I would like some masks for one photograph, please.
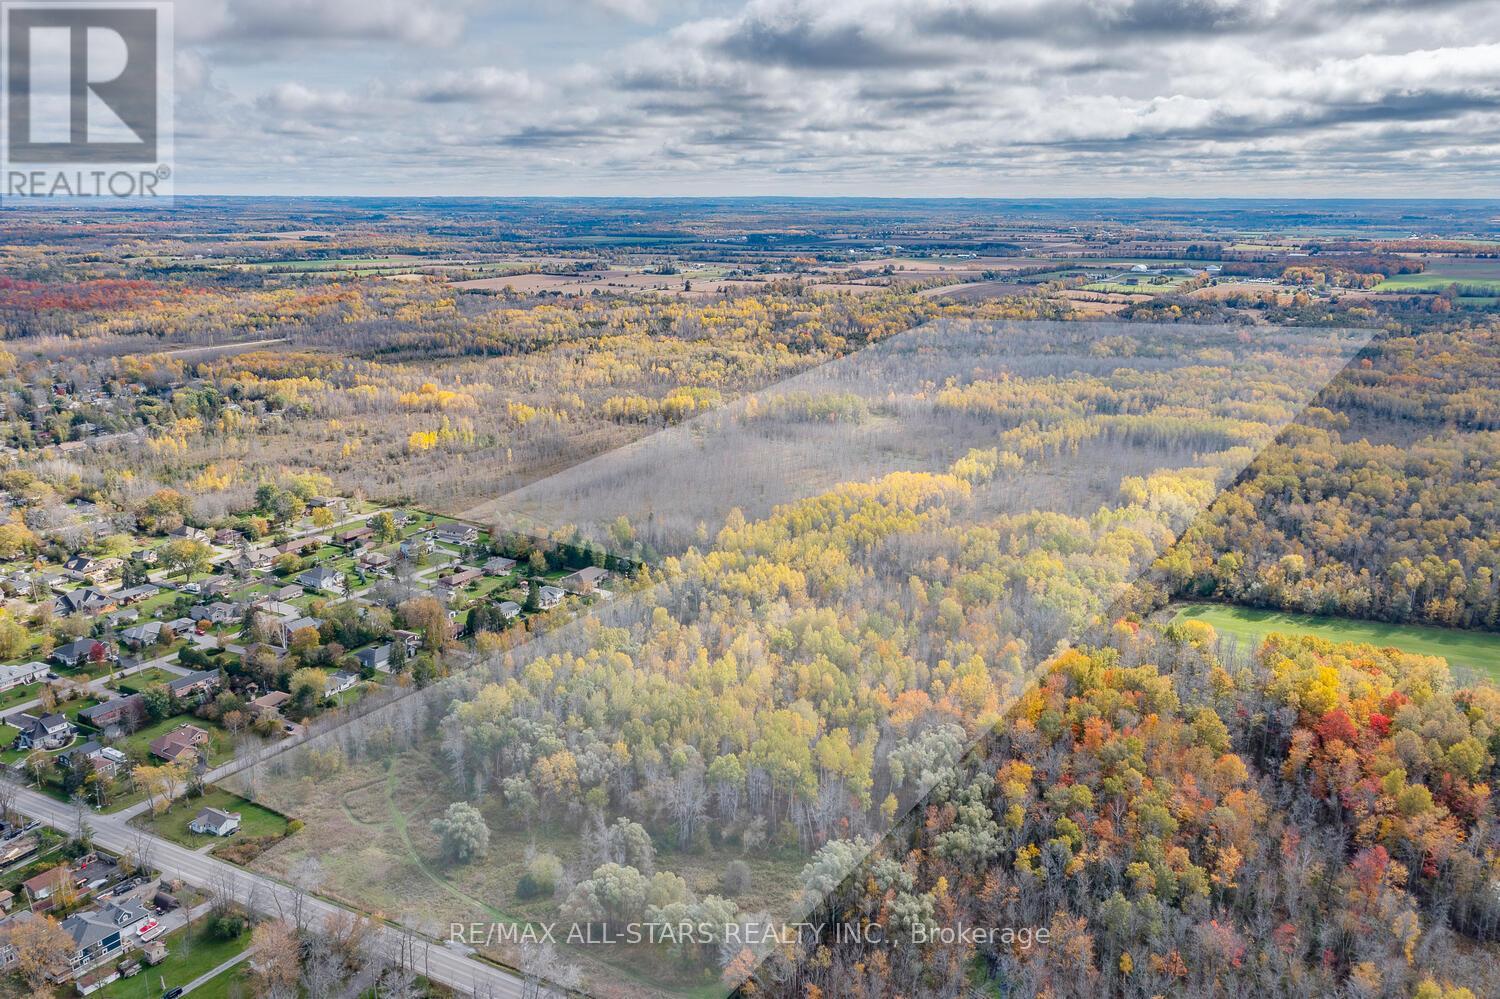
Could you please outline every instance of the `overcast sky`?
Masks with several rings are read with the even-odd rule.
[[[177,0],[177,193],[267,193],[503,195],[822,194],[899,196],[1168,195],[1492,196],[1500,192],[1500,4],[1482,0],[882,0],[716,2],[710,0]]]

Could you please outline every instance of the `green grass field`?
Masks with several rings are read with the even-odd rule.
[[[222,789],[214,788],[198,798],[189,797],[181,799],[170,809],[160,815],[139,820],[144,828],[189,848],[197,848],[210,843],[231,842],[238,838],[248,838],[285,835],[289,820],[279,813],[253,803]],[[188,823],[203,809],[211,806],[226,811],[239,812],[242,818],[239,832],[227,837],[216,837],[196,834],[188,829]]]
[[[166,684],[177,678],[179,675],[158,667],[152,667],[114,682],[113,686],[117,689],[128,688],[135,691],[139,691],[156,684]]]
[[[254,995],[254,988],[248,963],[242,961],[191,992],[194,999],[230,999],[235,996],[249,997]]]
[[[168,957],[159,965],[146,968],[133,977],[116,981],[94,995],[107,999],[156,999],[162,994],[164,981],[167,989],[184,985],[233,957],[250,945],[251,934],[247,931],[234,940],[224,941],[211,937],[200,923],[194,927],[190,948],[184,946],[185,930],[179,930],[163,938],[169,949]]]
[[[14,687],[0,695],[0,710],[7,710],[12,707],[38,697],[41,689],[44,685],[43,681],[35,682]]]
[[[1256,643],[1269,633],[1306,634],[1341,642],[1356,642],[1395,648],[1405,652],[1443,657],[1453,666],[1481,672],[1500,682],[1500,634],[1416,625],[1398,625],[1362,620],[1308,615],[1226,605],[1201,603],[1183,606],[1173,621],[1198,620],[1211,624],[1220,635],[1231,635],[1242,641]]]

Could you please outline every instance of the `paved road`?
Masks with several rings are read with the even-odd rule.
[[[88,812],[85,817],[97,845],[108,851],[139,856],[144,849],[149,850],[148,863],[167,877],[179,879],[228,897],[249,910],[271,917],[296,922],[300,912],[302,925],[316,927],[332,916],[344,914],[348,911],[320,899],[302,894],[279,882],[194,851],[132,827],[117,815]],[[405,960],[416,972],[464,994],[496,999],[521,999],[523,980],[515,975],[438,944],[419,941],[414,948],[412,940],[397,930],[382,926],[374,939],[394,964]],[[15,809],[69,835],[77,831],[78,809],[39,792],[13,783],[16,797]]]
[[[133,666],[106,674],[89,681],[73,681],[84,685],[96,696],[105,701],[117,696],[117,692],[108,689],[106,684],[157,667],[178,675],[186,675],[192,671],[176,663],[176,651],[165,656],[141,662]],[[11,715],[31,711],[40,706],[42,700],[38,697],[5,709],[3,713],[7,718]],[[65,681],[72,677],[64,676]]]

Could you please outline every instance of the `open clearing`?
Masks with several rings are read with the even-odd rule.
[[[1443,657],[1453,666],[1481,672],[1493,679],[1500,679],[1500,634],[1476,631],[1415,625],[1398,625],[1346,618],[1326,617],[1208,603],[1185,605],[1172,620],[1200,620],[1212,625],[1220,635],[1232,636],[1242,641],[1257,643],[1269,633],[1308,634],[1340,642],[1356,642],[1394,648],[1410,653]]]

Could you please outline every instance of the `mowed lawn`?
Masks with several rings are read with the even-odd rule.
[[[201,797],[186,797],[177,801],[168,811],[156,816],[145,815],[138,821],[146,828],[157,834],[189,848],[195,848],[211,843],[232,842],[237,839],[284,835],[288,826],[287,818],[273,810],[260,806],[222,789],[212,787]],[[200,835],[189,830],[188,825],[196,815],[206,807],[215,807],[224,811],[241,813],[241,825],[239,831],[226,837]]]
[[[255,994],[247,959],[221,973],[189,994],[195,999],[231,999],[235,996],[249,997]]]
[[[163,980],[167,989],[185,985],[243,951],[251,943],[251,933],[247,931],[234,940],[225,941],[217,939],[207,932],[204,919],[194,924],[190,949],[184,946],[185,928],[163,938],[169,949],[168,957],[158,966],[144,968],[140,974],[116,981],[94,995],[107,999],[157,999],[162,993]]]
[[[1484,673],[1493,680],[1500,681],[1500,634],[1496,633],[1415,625],[1400,625],[1354,619],[1316,616],[1226,605],[1198,603],[1184,606],[1173,620],[1200,620],[1212,625],[1220,635],[1231,635],[1243,642],[1256,644],[1269,633],[1307,634],[1340,642],[1355,642],[1394,648],[1410,653],[1444,657],[1450,665]]]

